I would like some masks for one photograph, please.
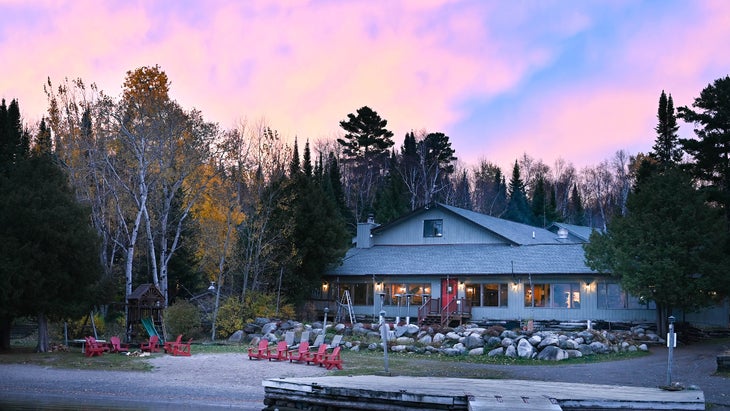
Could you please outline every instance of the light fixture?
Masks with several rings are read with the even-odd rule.
[[[329,286],[328,282],[325,281],[322,285],[322,288],[324,292],[327,292],[328,290],[328,286]]]
[[[210,281],[210,284],[208,288],[208,291],[212,291],[211,292],[216,290],[215,281]]]

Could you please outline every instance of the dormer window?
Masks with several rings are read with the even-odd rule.
[[[423,237],[441,237],[443,234],[443,219],[434,219],[432,220],[424,220],[423,233]]]

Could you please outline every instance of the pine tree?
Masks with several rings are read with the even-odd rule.
[[[728,230],[730,230],[730,75],[716,80],[703,89],[699,97],[695,99],[692,105],[698,111],[685,107],[678,108],[678,117],[689,123],[696,124],[695,133],[698,139],[680,139],[680,143],[684,149],[694,160],[690,165],[690,170],[697,181],[703,182],[704,188],[710,195],[710,200],[721,204],[725,212]]]
[[[303,156],[303,163],[302,168],[305,176],[311,178],[313,174],[310,147],[308,139],[305,144]]]
[[[669,167],[680,162],[682,158],[682,151],[679,145],[678,131],[679,127],[677,124],[671,93],[668,97],[663,90],[659,100],[659,105],[657,117],[659,122],[655,128],[657,135],[652,154],[659,162],[661,167]]]
[[[290,164],[289,170],[289,174],[290,178],[294,178],[298,174],[301,172],[301,168],[298,149],[298,144],[296,136],[295,138],[292,150],[292,158]]]
[[[535,223],[535,217],[528,202],[523,181],[521,180],[519,164],[515,161],[512,177],[509,184],[509,193],[510,195],[507,209],[503,218],[525,224],[534,225]]]

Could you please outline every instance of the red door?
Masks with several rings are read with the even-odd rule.
[[[447,279],[442,279],[441,284],[441,307],[443,308],[447,307],[449,303],[453,300],[457,298],[457,292],[458,279],[452,278]]]

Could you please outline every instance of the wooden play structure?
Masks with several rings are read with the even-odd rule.
[[[127,298],[127,320],[126,324],[127,336],[127,341],[133,341],[137,336],[136,325],[142,325],[150,336],[157,335],[160,340],[165,341],[162,335],[157,334],[157,330],[163,333],[163,323],[164,297],[160,290],[153,284],[140,284]]]

